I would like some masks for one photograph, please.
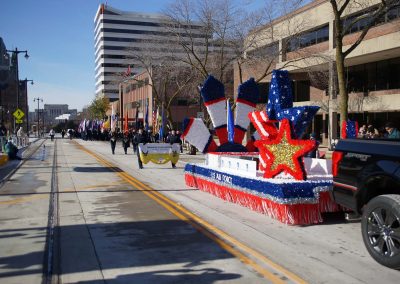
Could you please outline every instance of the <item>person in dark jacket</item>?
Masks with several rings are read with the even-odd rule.
[[[125,154],[127,154],[127,148],[131,147],[130,146],[130,140],[129,133],[126,131],[123,135],[122,140],[122,144]]]
[[[17,156],[18,150],[17,146],[13,143],[12,139],[10,138],[7,143],[6,142],[4,149],[5,147],[5,152],[8,156],[9,159],[12,160],[16,159],[21,160],[21,158]]]
[[[116,132],[114,131],[112,131],[110,135],[110,141],[112,153],[114,156],[115,152],[115,149],[117,141],[118,136]]]
[[[147,133],[143,133],[143,129],[139,129],[138,132],[135,137],[135,142],[137,146],[136,148],[136,152],[138,161],[139,169],[143,169],[143,164],[141,160],[140,161],[139,144],[141,143],[145,144],[148,143],[148,137]]]
[[[385,126],[385,128],[388,134],[387,137],[389,139],[400,139],[400,131],[396,128],[392,122],[387,122]]]
[[[172,144],[177,143],[181,145],[182,143],[181,139],[180,138],[175,132],[175,130],[172,130],[170,134],[168,136],[166,140],[166,142],[172,145]],[[176,168],[176,166],[171,160],[172,167],[175,168]]]
[[[133,129],[131,133],[131,137],[133,152],[136,153],[137,153],[137,148],[136,137],[137,133],[135,129]]]

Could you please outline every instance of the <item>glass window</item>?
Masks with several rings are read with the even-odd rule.
[[[292,37],[288,39],[286,39],[286,44],[287,52],[295,51],[295,50],[309,46],[314,45],[318,43],[324,42],[329,40],[329,27],[330,26],[326,25],[324,26]]]
[[[296,102],[309,101],[310,99],[310,81],[294,81],[294,101]]]

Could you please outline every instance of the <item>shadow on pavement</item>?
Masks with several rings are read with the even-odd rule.
[[[120,168],[116,167],[74,167],[73,170],[77,172],[87,172],[94,173],[111,172],[122,172],[122,170]]]
[[[106,279],[106,282],[137,283],[212,283],[216,281],[241,278],[241,274],[225,272],[219,269],[215,269],[219,263],[226,263],[226,259],[235,258],[210,239],[182,220],[167,220],[104,223],[69,225],[58,227],[60,234],[59,243],[62,267],[62,274],[71,274],[83,272],[97,271],[101,266],[101,270],[122,269],[121,275],[114,279]],[[26,275],[33,273],[38,273],[37,269],[31,269],[43,265],[43,251],[37,251],[16,255],[0,256],[0,282],[3,277]],[[18,241],[34,237],[41,238],[46,228],[38,227],[34,228],[0,230],[0,238],[14,238]],[[135,268],[136,273],[128,274],[127,268]],[[158,270],[150,271],[154,265]],[[93,281],[79,283],[98,283]]]
[[[239,274],[231,273],[226,273],[219,269],[179,269],[175,270],[164,270],[152,271],[140,273],[130,274],[118,276],[113,279],[104,279],[108,283],[204,283],[202,284],[210,283],[214,283],[218,281],[224,281],[228,280],[237,279],[241,277]],[[96,284],[100,282],[96,281],[81,281],[78,283],[85,284]]]

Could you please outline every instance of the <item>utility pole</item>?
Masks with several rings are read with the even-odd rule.
[[[16,80],[15,78],[16,86],[16,107],[18,110],[19,106],[19,83],[20,83],[19,79],[19,75],[18,58],[18,54],[21,53],[25,53],[25,58],[28,59],[29,57],[27,50],[18,50],[16,47],[15,50],[6,50],[6,51],[14,54],[15,56],[15,64]],[[16,129],[15,124],[15,118],[14,121],[14,133]]]
[[[39,103],[44,101],[43,100],[43,99],[38,97],[36,98],[34,98],[34,102],[38,101],[37,102],[37,136],[39,139]]]
[[[32,86],[34,83],[34,81],[26,78],[25,79],[20,81],[21,82],[23,82],[25,87],[25,91],[26,97],[25,96],[26,104],[25,108],[26,114],[25,112],[26,122],[26,130],[29,138],[29,131],[30,133],[29,124],[29,114],[28,97],[28,90],[27,83],[30,82]]]

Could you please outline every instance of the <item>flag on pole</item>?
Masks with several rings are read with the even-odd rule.
[[[227,101],[227,126],[228,136],[228,140],[230,143],[234,143],[234,122],[233,115],[230,104],[229,99]]]
[[[112,103],[112,107],[111,120],[111,131],[115,131],[116,123],[116,116],[114,112],[114,107]]]
[[[148,101],[146,101],[146,108],[145,119],[144,124],[145,122],[145,129],[147,133],[149,129],[148,115],[149,107]]]
[[[154,108],[153,106],[152,117],[152,127],[153,133],[154,133],[158,132],[156,131],[157,125],[158,109],[157,107],[157,112]]]
[[[128,130],[128,114],[126,110],[125,118],[124,131],[125,132],[129,131]]]
[[[139,107],[136,107],[136,111],[135,122],[135,127],[137,131],[139,128],[139,117],[138,119],[139,115]]]
[[[161,122],[160,127],[159,133],[159,137],[160,141],[163,141],[165,129],[164,128],[164,106],[162,106]]]

